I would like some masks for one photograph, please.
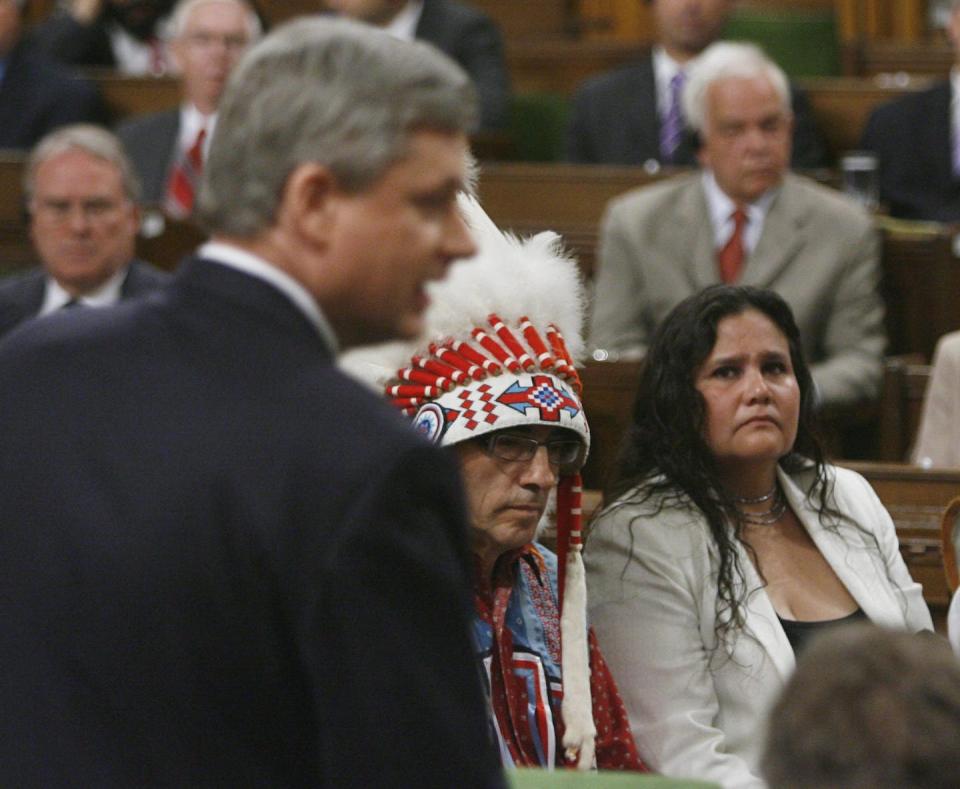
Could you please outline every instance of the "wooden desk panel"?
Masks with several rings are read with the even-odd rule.
[[[544,92],[556,93],[565,96],[572,96],[581,83],[588,78],[623,66],[641,57],[648,49],[647,45],[631,41],[626,42],[565,39],[553,39],[535,40],[507,41],[505,53],[513,90],[517,93]]]
[[[866,41],[855,48],[850,57],[857,74],[864,76],[872,76],[882,74],[903,73],[941,78],[947,77],[955,61],[955,53],[949,43],[940,41],[911,43],[896,41],[880,41]]]
[[[27,233],[21,180],[25,155],[19,151],[0,151],[0,274],[34,264],[33,251]]]
[[[565,245],[576,257],[585,277],[592,278],[601,217],[609,200],[633,188],[651,183],[677,171],[649,174],[643,168],[561,164],[490,163],[482,166],[479,184],[480,199],[487,212],[501,228],[524,236],[548,229],[558,232],[563,238]]]
[[[178,79],[170,76],[158,77],[138,77],[122,75],[112,70],[96,69],[88,69],[83,72],[85,76],[93,80],[103,95],[112,120],[115,123],[130,116],[160,111],[178,106],[181,100],[180,84]]]
[[[960,293],[960,261],[953,254],[954,228],[932,224],[922,225],[884,221],[883,254],[883,288],[888,311],[887,322],[889,341],[888,354],[921,353],[926,360],[931,359],[937,339],[946,333],[960,328],[960,313],[957,298]]]
[[[874,108],[910,92],[921,90],[929,85],[929,80],[920,78],[899,82],[891,80],[881,80],[857,78],[812,78],[799,81],[799,85],[807,94],[815,120],[824,137],[831,156],[835,159],[844,152],[857,148],[868,117]]]
[[[923,469],[903,464],[885,464],[861,462],[844,462],[844,466],[851,468],[866,477],[889,512],[896,526],[903,557],[914,579],[922,584],[925,598],[936,619],[942,619],[950,600],[943,564],[940,535],[940,516],[949,501],[960,492],[960,469]]]

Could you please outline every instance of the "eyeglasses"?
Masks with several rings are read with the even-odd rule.
[[[540,446],[546,446],[549,464],[571,474],[579,468],[583,445],[581,441],[574,439],[562,439],[541,441],[525,436],[510,433],[498,432],[482,438],[483,445],[487,454],[508,462],[528,462],[534,458]]]
[[[240,35],[219,35],[207,32],[196,32],[185,35],[184,39],[188,45],[197,49],[208,49],[218,44],[222,44],[225,49],[236,52],[246,47],[249,42],[249,37]]]
[[[94,199],[73,201],[56,199],[38,199],[33,204],[33,211],[49,221],[56,223],[66,222],[73,215],[74,209],[78,210],[86,221],[97,222],[113,216],[115,211],[124,204],[120,201],[96,198]]]

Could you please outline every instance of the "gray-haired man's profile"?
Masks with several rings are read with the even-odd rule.
[[[423,286],[475,248],[454,199],[465,178],[466,136],[476,105],[464,72],[441,54],[344,21],[308,20],[282,27],[250,51],[234,72],[224,98],[201,193],[200,214],[213,238],[160,293],[108,309],[52,316],[0,342],[0,713],[0,783],[5,785],[172,786],[487,786],[501,781],[486,735],[485,711],[468,635],[469,607],[461,494],[449,460],[415,436],[379,398],[347,380],[332,363],[337,347],[417,333],[427,301]]]

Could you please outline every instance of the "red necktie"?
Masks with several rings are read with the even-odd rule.
[[[746,212],[738,206],[733,213],[734,229],[726,244],[721,248],[718,254],[718,266],[721,279],[724,283],[729,284],[736,282],[740,275],[745,257],[745,252],[743,238],[743,231],[747,221]]]
[[[176,218],[186,218],[191,214],[203,167],[203,147],[206,135],[206,128],[201,128],[192,146],[180,156],[171,173],[165,203],[166,212]]]

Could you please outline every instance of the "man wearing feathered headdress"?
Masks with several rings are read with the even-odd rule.
[[[647,770],[637,752],[617,688],[586,624],[580,525],[580,470],[589,449],[590,435],[581,402],[581,384],[572,360],[584,350],[580,330],[586,297],[574,261],[560,255],[557,235],[545,232],[525,242],[503,235],[471,197],[460,200],[480,252],[431,291],[425,331],[420,342],[378,347],[347,356],[343,365],[360,377],[376,383],[431,441],[449,447],[458,461],[466,489],[473,561],[474,636],[488,686],[491,725],[504,765]],[[535,540],[538,526],[556,489],[557,555]]]

